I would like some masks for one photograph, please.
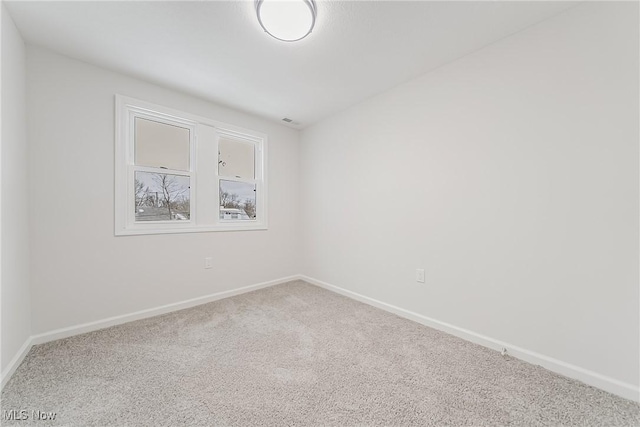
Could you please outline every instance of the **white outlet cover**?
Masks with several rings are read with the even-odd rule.
[[[416,269],[416,281],[420,283],[425,283],[425,270],[423,269]]]

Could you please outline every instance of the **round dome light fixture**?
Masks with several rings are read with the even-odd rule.
[[[316,17],[316,6],[314,0],[256,0],[255,4],[258,21],[266,33],[281,41],[290,42],[298,41],[304,38],[310,34],[314,28]]]

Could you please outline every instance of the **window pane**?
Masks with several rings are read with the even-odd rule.
[[[221,138],[219,142],[219,175],[238,178],[250,179],[254,179],[254,169],[255,165],[254,158],[254,144],[231,139]]]
[[[140,118],[135,118],[135,165],[188,171],[190,166],[190,129],[179,127]]]
[[[190,178],[186,176],[166,174],[143,172],[137,171],[135,174],[135,221],[164,221],[173,220],[182,221],[190,219]]]
[[[220,220],[252,220],[256,218],[256,185],[242,182],[229,181],[225,180],[220,180]]]

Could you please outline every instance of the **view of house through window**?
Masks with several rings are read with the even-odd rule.
[[[220,179],[220,219],[229,220],[251,220],[256,218],[256,185],[248,183],[224,180]]]

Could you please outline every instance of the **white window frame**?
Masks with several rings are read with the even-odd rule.
[[[201,232],[267,230],[267,135],[204,117],[172,109],[122,95],[115,95],[115,236],[132,235]],[[135,221],[135,200],[134,177],[136,171],[147,172],[160,172],[168,174],[190,177],[190,220],[172,221]],[[135,165],[134,124],[136,117],[190,129],[190,154],[189,171],[162,169]],[[220,220],[220,215],[219,180],[223,180],[256,183],[256,219],[248,220]],[[230,138],[254,145],[255,179],[240,179],[219,175],[218,160],[218,146],[220,137]]]

